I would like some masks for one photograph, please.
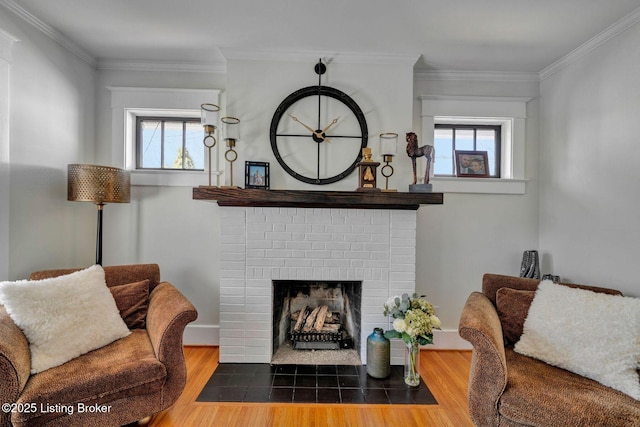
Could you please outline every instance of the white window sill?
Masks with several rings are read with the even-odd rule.
[[[173,186],[196,187],[202,185],[208,185],[208,171],[173,171],[151,170],[131,170],[131,185],[138,186]],[[217,177],[223,173],[222,171],[212,171],[212,185],[217,185]]]
[[[526,193],[526,184],[527,180],[521,179],[474,178],[442,177],[434,177],[429,180],[433,185],[433,191],[445,193],[465,193],[488,194],[506,194],[521,195]]]

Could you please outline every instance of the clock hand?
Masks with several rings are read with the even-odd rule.
[[[337,123],[340,118],[339,116],[338,118],[336,118],[323,129],[322,132],[323,134],[326,133],[327,130],[335,124]]]
[[[329,142],[330,142],[328,138],[325,134],[328,130],[330,128],[335,124],[337,123],[340,117],[338,117],[331,121],[324,129],[316,131],[313,133],[317,136],[316,137],[324,141]]]
[[[290,114],[288,114],[294,121],[299,123],[313,134],[316,134],[316,130],[313,129],[309,126],[298,120],[298,118]]]

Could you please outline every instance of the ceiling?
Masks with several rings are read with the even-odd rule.
[[[49,32],[97,64],[107,61],[139,61],[194,64],[225,64],[223,52],[248,50],[265,54],[304,52],[354,53],[369,55],[414,55],[419,58],[415,68],[428,70],[523,72],[539,72],[639,8],[640,0],[324,0],[72,0],[0,0],[0,4]]]

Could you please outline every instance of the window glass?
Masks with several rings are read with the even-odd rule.
[[[455,129],[455,150],[474,150],[474,129]]]
[[[496,160],[500,157],[496,151],[496,134],[495,130],[479,129],[476,132],[476,151],[487,151],[488,158],[489,162],[489,171],[491,176],[496,176]]]
[[[185,146],[186,150],[185,157],[185,169],[189,169],[204,170],[205,168],[204,156],[205,152],[203,148],[203,128],[200,122],[190,122],[186,124]]]
[[[434,131],[434,145],[435,151],[434,176],[455,176],[455,158],[454,154],[456,150],[471,151],[487,151],[489,166],[489,172],[491,177],[500,177],[500,157],[501,149],[500,144],[501,126],[497,125],[440,124],[436,124]]]
[[[140,137],[138,142],[139,146],[139,168],[160,168],[161,166],[162,143],[161,130],[161,122],[149,120],[140,122],[140,127],[141,133],[139,133]]]
[[[434,143],[435,157],[433,165],[434,169],[434,175],[450,175],[454,169],[453,144],[453,129],[436,128],[434,135]]]
[[[202,143],[203,129],[199,119],[191,118],[167,117],[155,118],[138,116],[137,121],[137,169],[187,170],[204,170],[204,147]]]
[[[165,152],[163,164],[163,168],[170,169],[183,169],[183,123],[173,122],[165,122],[164,131],[164,148]]]

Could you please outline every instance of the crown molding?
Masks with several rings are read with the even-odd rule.
[[[225,59],[230,60],[275,61],[280,62],[305,62],[314,61],[321,57],[327,63],[331,62],[355,64],[380,64],[403,65],[414,66],[420,56],[419,54],[402,54],[347,52],[325,51],[280,50],[247,49],[227,48],[220,48],[221,52]]]
[[[45,23],[37,17],[16,3],[12,0],[0,0],[0,5],[5,7],[27,23],[37,29],[77,57],[91,66],[95,68],[96,64],[96,59],[75,43],[61,33]]]
[[[115,86],[106,86],[106,89],[113,92],[125,92],[130,93],[134,92],[139,93],[160,93],[164,94],[171,93],[189,93],[196,94],[206,92],[210,92],[215,94],[219,94],[220,90],[219,89],[201,88],[192,89],[184,88],[166,88],[162,87],[158,88],[150,87],[137,87]]]
[[[605,43],[609,40],[621,34],[630,28],[636,25],[640,22],[640,8],[638,8],[615,23],[600,33],[539,72],[540,81],[542,81],[570,65]]]
[[[112,60],[98,60],[96,68],[100,70],[135,71],[151,71],[174,72],[194,72],[217,73],[223,74],[226,73],[226,64],[222,63],[201,63],[184,61],[180,62],[152,61],[119,60],[116,59]]]
[[[425,70],[417,69],[414,74],[415,80],[434,81],[485,81],[508,82],[539,82],[539,73],[535,72],[509,72],[487,71],[470,71],[448,70]]]
[[[460,101],[483,102],[511,102],[526,103],[535,98],[530,97],[514,96],[494,96],[472,95],[422,95],[417,97],[421,101]]]

